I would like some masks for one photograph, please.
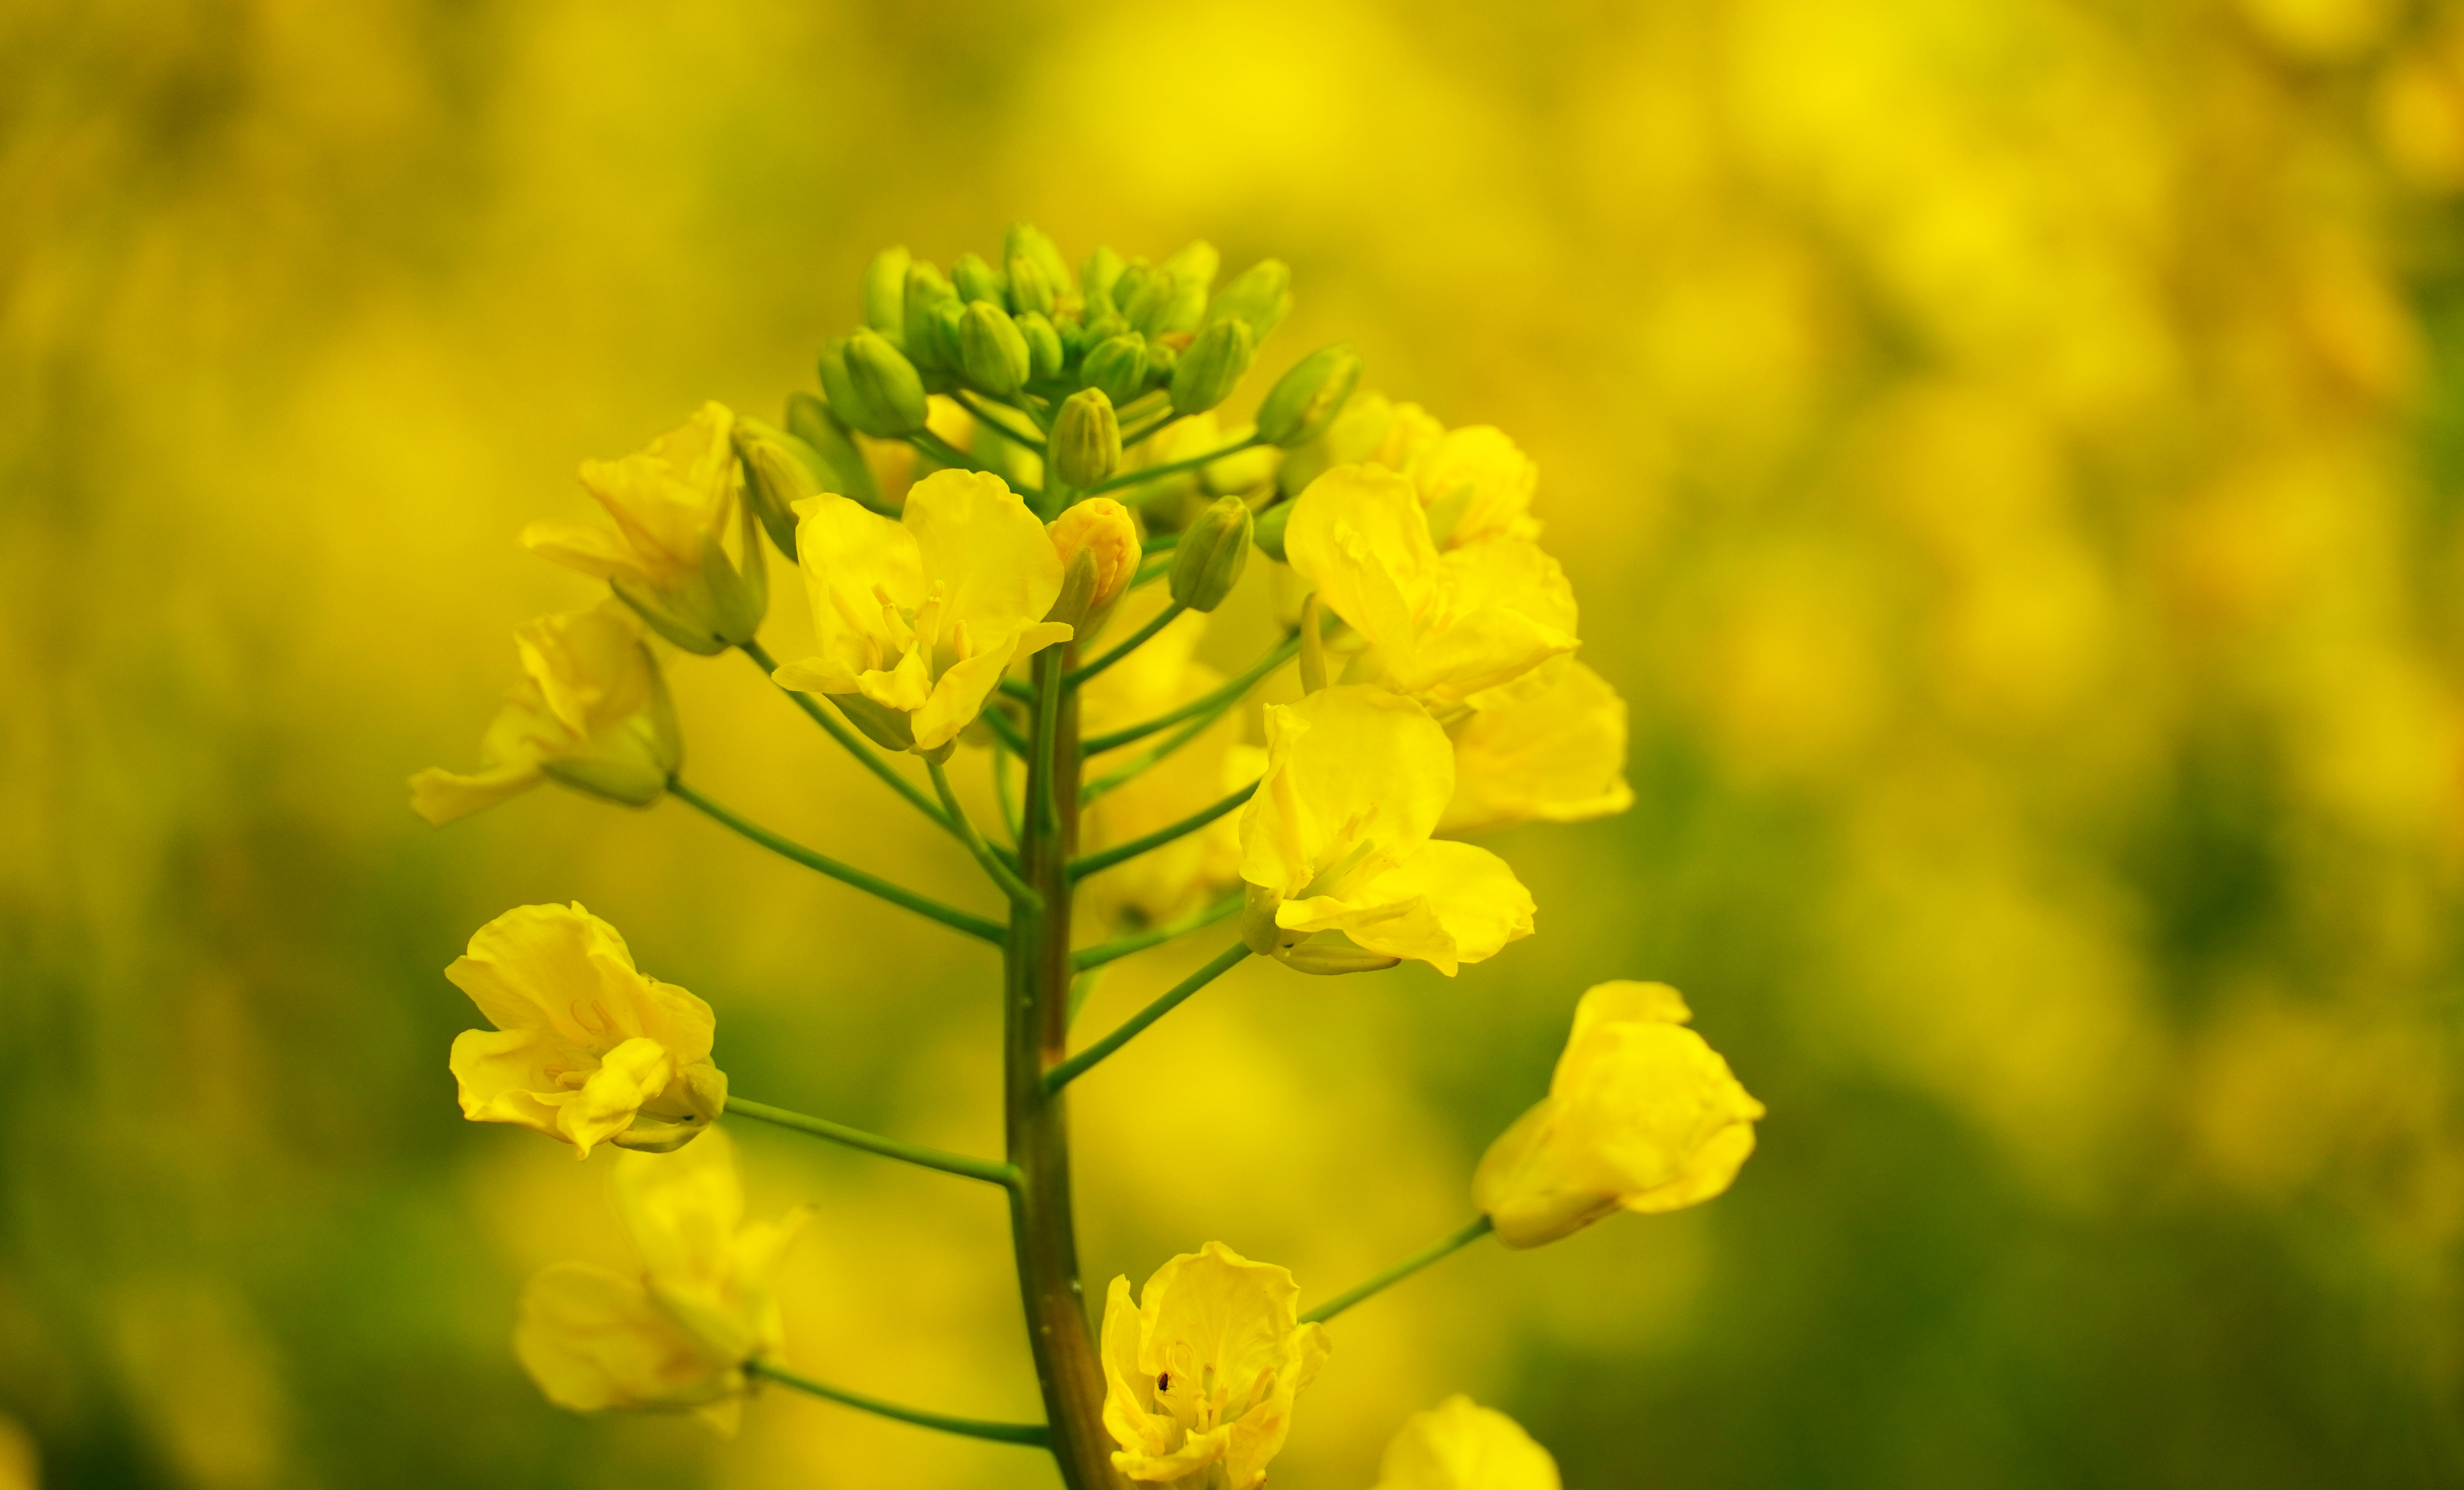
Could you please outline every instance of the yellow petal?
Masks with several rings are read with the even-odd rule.
[[[516,1354],[543,1393],[559,1406],[584,1412],[615,1407],[683,1406],[715,1400],[737,1389],[742,1379],[732,1362],[713,1359],[654,1303],[639,1282],[590,1264],[568,1262],[552,1265],[532,1279],[521,1297],[515,1336]]]
[[[648,583],[650,575],[623,538],[604,528],[572,522],[541,519],[526,525],[519,538],[525,548],[551,561],[602,580],[625,579]]]
[[[1623,776],[1628,746],[1626,704],[1600,676],[1572,656],[1542,664],[1507,687],[1474,699],[1478,712],[1449,731],[1456,751],[1456,790],[1437,831],[1451,835],[1472,834],[1527,822],[1573,822],[1620,812],[1632,805],[1633,794]]]
[[[1269,763],[1257,795],[1243,814],[1241,833],[1243,879],[1290,898],[1365,845],[1380,863],[1354,860],[1353,871],[1367,875],[1410,854],[1427,838],[1453,792],[1453,751],[1442,731],[1415,703],[1390,691],[1341,685],[1309,695],[1297,704],[1266,709]],[[1339,887],[1321,886],[1321,892],[1341,895]]]
[[[1314,584],[1328,605],[1380,650],[1408,657],[1416,646],[1416,619],[1435,583],[1441,562],[1419,505],[1416,486],[1407,478],[1376,465],[1339,466],[1318,477],[1298,498],[1285,535],[1289,567]]]
[[[808,691],[854,692],[864,672],[894,666],[907,645],[887,626],[882,614],[884,602],[912,610],[924,601],[923,564],[913,532],[899,522],[880,515],[843,495],[825,494],[795,503],[799,567],[804,579],[815,629],[815,653],[779,671],[781,685]]]
[[[671,1281],[712,1280],[726,1276],[732,1267],[736,1235],[742,1220],[744,1201],[734,1144],[723,1128],[715,1128],[695,1142],[669,1154],[620,1154],[611,1181],[618,1213],[649,1276]]]
[[[456,774],[437,768],[425,769],[409,778],[412,810],[432,826],[443,825],[529,791],[544,778],[536,761],[526,760],[509,763],[473,774]]]
[[[1487,425],[1448,430],[1410,462],[1409,470],[1416,482],[1432,535],[1442,547],[1460,547],[1501,536],[1529,537],[1536,526],[1529,518],[1537,474],[1529,458],[1502,431]]]
[[[943,589],[946,628],[962,624],[974,637],[1011,639],[1044,618],[1060,592],[1062,565],[1041,522],[997,475],[945,469],[917,482],[908,495],[902,522],[913,534],[928,581]]]
[[[638,1037],[623,1041],[605,1055],[571,1101],[561,1108],[559,1128],[583,1155],[630,1126],[640,1107],[666,1088],[677,1074],[671,1054],[655,1040]]]
[[[1561,1490],[1561,1479],[1553,1458],[1509,1417],[1457,1394],[1431,1411],[1413,1415],[1390,1442],[1381,1460],[1381,1477],[1375,1490]]]
[[[509,1031],[465,1031],[455,1039],[448,1063],[456,1080],[460,1107],[468,1121],[513,1123],[560,1139],[559,1113],[572,1095],[548,1074],[549,1067],[576,1068],[590,1059],[543,1029],[520,1029]]]
[[[581,482],[615,521],[622,541],[649,584],[662,589],[679,584],[702,571],[706,556],[703,537],[724,534],[741,498],[741,471],[729,439],[734,416],[722,405],[709,402],[684,425],[659,437],[646,449],[614,461],[585,461],[581,469]]]
[[[1535,908],[1530,894],[1500,857],[1476,845],[1433,841],[1383,872],[1360,882],[1343,896],[1287,903],[1278,913],[1279,925],[1299,931],[1341,931],[1369,952],[1427,962],[1445,975],[1454,975],[1460,963],[1485,960],[1510,942],[1531,934]]]

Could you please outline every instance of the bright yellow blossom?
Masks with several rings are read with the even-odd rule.
[[[517,1356],[545,1395],[560,1406],[583,1413],[609,1408],[692,1408],[724,1431],[733,1431],[747,1386],[744,1363],[779,1350],[783,1331],[768,1277],[805,1218],[801,1209],[774,1222],[745,1225],[737,1157],[727,1135],[715,1128],[691,1147],[670,1155],[627,1154],[620,1157],[611,1184],[619,1214],[639,1260],[639,1271],[627,1273],[582,1262],[555,1263],[533,1278],[522,1295],[515,1338]]]
[[[1573,657],[1552,659],[1514,682],[1474,698],[1475,712],[1448,728],[1455,746],[1456,788],[1436,831],[1452,836],[1477,833],[1527,822],[1574,822],[1624,811],[1635,800],[1624,776],[1628,738],[1626,704],[1599,675]]]
[[[687,423],[635,454],[618,460],[583,462],[580,479],[616,523],[615,531],[571,522],[535,521],[522,534],[525,546],[556,562],[603,579],[659,633],[685,649],[708,655],[751,639],[767,610],[767,571],[754,513],[744,499],[742,471],[730,438],[734,416],[722,405],[710,402]],[[737,539],[737,559],[726,552],[731,531]]]
[[[1561,1490],[1560,1475],[1552,1457],[1509,1416],[1457,1393],[1436,1408],[1410,1417],[1385,1449],[1377,1490]]]
[[[515,1123],[573,1144],[581,1157],[601,1141],[650,1151],[673,1149],[703,1131],[724,1107],[727,1079],[710,1061],[715,1019],[710,1005],[685,990],[643,975],[616,929],[577,904],[517,907],[483,927],[446,974],[496,1027],[457,1036],[450,1061],[467,1119]]]
[[[1572,591],[1556,562],[1525,538],[1500,537],[1441,554],[1433,541],[1414,480],[1375,465],[1337,466],[1317,479],[1298,498],[1284,538],[1289,564],[1368,645],[1344,676],[1348,682],[1376,682],[1419,699],[1442,715],[1465,705],[1473,694],[1508,684],[1551,658],[1574,651],[1576,616]]]
[[[1570,1040],[1553,1075],[1550,1093],[1491,1145],[1475,1173],[1474,1198],[1507,1246],[1530,1247],[1562,1238],[1618,1209],[1650,1214],[1690,1206],[1724,1193],[1755,1145],[1754,1128],[1766,1109],[1737,1083],[1725,1060],[1684,1024],[1691,1015],[1676,990],[1660,983],[1617,981],[1598,984],[1582,996]]]
[[[1250,1490],[1265,1479],[1266,1465],[1285,1444],[1296,1395],[1313,1377],[1331,1349],[1322,1326],[1297,1323],[1297,1286],[1286,1268],[1247,1260],[1217,1241],[1193,1254],[1177,1255],[1151,1277],[1137,1304],[1124,1276],[1111,1282],[1102,1327],[1101,1352],[1108,1381],[1103,1421],[1121,1449],[1112,1456],[1113,1466],[1133,1480],[1182,1490]]]
[[[630,611],[611,600],[594,608],[537,618],[517,629],[517,643],[524,673],[482,739],[482,770],[465,775],[430,767],[410,778],[413,809],[432,825],[442,825],[529,790],[546,778],[627,805],[646,806],[659,799],[682,755],[678,728],[662,674],[646,643],[642,624]]]
[[[1338,955],[1349,946],[1384,959],[1416,958],[1452,976],[1461,963],[1482,960],[1532,931],[1533,901],[1505,862],[1484,848],[1429,838],[1455,790],[1453,748],[1442,730],[1414,701],[1384,690],[1345,684],[1266,711],[1268,764],[1259,791],[1241,816],[1242,876],[1251,887],[1244,933],[1251,947],[1310,971],[1316,959],[1334,971],[1357,970]]]
[[[1413,456],[1405,470],[1412,478],[1434,541],[1441,548],[1458,548],[1500,537],[1533,538],[1539,526],[1529,514],[1537,478],[1534,464],[1503,431],[1487,425],[1451,429]]]
[[[1443,426],[1416,403],[1395,403],[1379,392],[1364,390],[1355,393],[1323,436],[1287,453],[1279,476],[1283,490],[1295,495],[1327,471],[1345,464],[1375,463],[1397,472],[1408,471],[1414,459],[1443,436]]]
[[[1061,589],[1062,563],[1042,523],[998,476],[947,469],[921,479],[908,493],[901,519],[885,518],[844,496],[826,494],[799,503],[798,551],[815,623],[816,653],[777,669],[777,682],[790,690],[832,694],[866,732],[885,745],[929,753],[948,744],[975,718],[1011,662],[1072,636],[1069,625],[1044,621]]]

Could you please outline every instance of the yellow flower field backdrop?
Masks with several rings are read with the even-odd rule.
[[[1089,1290],[1218,1238],[1324,1296],[1463,1222],[1482,1149],[1540,1096],[1585,987],[1663,979],[1770,1114],[1733,1192],[1693,1211],[1617,1217],[1540,1252],[1480,1246],[1340,1318],[1271,1482],[1367,1490],[1397,1425],[1460,1392],[1512,1413],[1581,1486],[2435,1485],[2464,1473],[2464,9],[2394,0],[1819,0],[1427,7],[1346,0],[1175,6],[18,2],[0,14],[0,1486],[29,1442],[45,1485],[984,1487],[1054,1483],[1043,1458],[765,1392],[728,1440],[689,1417],[581,1420],[543,1402],[510,1347],[521,1281],[552,1260],[622,1260],[613,1162],[463,1123],[445,1055],[471,1010],[441,971],[506,906],[578,901],[619,924],[643,968],[719,1010],[716,1057],[738,1090],[957,1150],[998,1149],[996,957],[772,859],[671,802],[638,814],[547,789],[437,831],[406,806],[412,770],[465,768],[514,671],[513,626],[599,593],[517,545],[532,519],[589,520],[578,465],[637,449],[712,399],[775,421],[886,244],[946,260],[1028,217],[1069,248],[1289,261],[1296,303],[1262,365],[1350,338],[1374,387],[1456,425],[1498,424],[1538,462],[1537,515],[1583,601],[1582,658],[1632,704],[1631,812],[1487,837],[1537,900],[1540,933],[1447,980],[1422,967],[1322,982],[1261,961],[1237,969],[1075,1088]],[[990,1418],[1036,1412],[998,1194],[736,1124],[754,1217],[813,1208],[774,1279],[794,1366],[870,1391]],[[949,899],[982,904],[973,869],[731,658],[669,660],[695,778],[803,840]],[[1199,964],[1202,943],[1128,963],[1094,995],[1108,1025]],[[1269,632],[1264,602],[1221,620],[1199,655],[1235,671]],[[779,655],[806,635],[792,568],[773,563]]]

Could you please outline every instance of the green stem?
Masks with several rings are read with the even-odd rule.
[[[1073,883],[1158,847],[1199,829],[1244,804],[1254,796],[1259,782],[1253,781],[1185,818],[1140,837],[1073,861],[1068,871]]]
[[[1000,690],[1005,695],[1025,704],[1031,709],[1037,705],[1037,693],[1032,686],[1020,680],[1004,677],[999,685]]]
[[[1006,1423],[965,1418],[906,1407],[803,1377],[775,1363],[758,1359],[744,1364],[745,1374],[774,1381],[781,1385],[839,1404],[911,1424],[960,1435],[1047,1449],[1052,1440],[1045,1425]]]
[[[1245,903],[1245,891],[1236,892],[1181,919],[1079,951],[1073,956],[1073,965],[1082,970],[1090,970],[1219,922],[1238,912]]]
[[[669,793],[755,843],[808,867],[964,932],[1000,945],[1007,939],[1003,930],[997,924],[948,906],[805,847],[743,818],[685,784],[680,778],[671,778]]]
[[[1080,804],[1089,803],[1129,781],[1170,756],[1213,726],[1221,710],[1217,714],[1195,719],[1159,743],[1084,786]]]
[[[1003,821],[1004,826],[1014,846],[1021,841],[1023,833],[1023,815],[1021,805],[1012,791],[1011,775],[1012,753],[998,750],[992,753],[991,772],[994,791]]]
[[[983,1160],[896,1140],[827,1120],[730,1095],[725,1102],[724,1111],[737,1113],[887,1157],[1007,1188],[1019,1183],[1019,1172],[1013,1165]]]
[[[876,754],[853,730],[821,706],[812,695],[781,686],[780,690],[865,766],[945,831],[952,831],[952,824],[933,800]],[[746,641],[738,648],[767,675],[775,674],[779,664],[757,641]]]
[[[965,471],[985,471],[989,469],[971,454],[958,449],[929,428],[904,436],[906,440],[919,450],[943,465]]]
[[[1236,943],[1102,1039],[1050,1069],[1044,1077],[1045,1090],[1054,1093],[1117,1050],[1181,1003],[1252,953],[1245,944]]]
[[[1289,638],[1243,672],[1211,691],[1147,721],[1085,740],[1083,749],[1089,756],[1124,746],[1199,714],[1216,714],[1239,701],[1251,688],[1293,657],[1301,646],[1297,635]]]
[[[958,826],[961,842],[1013,904],[1040,909],[1043,897],[1018,878],[1002,861],[1000,855],[983,840],[960,805],[948,779],[942,760],[926,756],[927,770],[952,822]]]
[[[1494,1228],[1490,1217],[1484,1215],[1455,1233],[1412,1255],[1389,1268],[1301,1316],[1303,1323],[1323,1323],[1488,1234]]]
[[[978,397],[969,390],[960,389],[956,395],[958,401],[979,424],[989,427],[998,436],[1041,454],[1046,450],[1046,442],[1036,436],[1021,431],[977,404]]]
[[[979,716],[1010,755],[1024,758],[1027,753],[1027,741],[1019,734],[1016,724],[995,707],[985,707]]]
[[[1118,474],[1088,488],[1085,494],[1093,495],[1198,469],[1263,444],[1257,436],[1253,436],[1226,446],[1209,453]]]
[[[1176,600],[1127,639],[1093,661],[1066,674],[1063,680],[1063,686],[1073,690],[1102,672],[1153,638],[1183,613],[1187,607]]]

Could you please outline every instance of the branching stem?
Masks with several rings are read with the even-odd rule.
[[[1064,687],[1074,689],[1107,669],[1156,635],[1183,613],[1187,607],[1176,600],[1127,639],[1093,661],[1067,673],[1063,680]]]
[[[1199,829],[1244,804],[1255,795],[1259,782],[1253,781],[1183,819],[1140,837],[1073,861],[1068,869],[1072,883],[1164,845]]]
[[[964,1418],[899,1405],[807,1378],[770,1361],[759,1359],[745,1363],[746,1375],[762,1378],[845,1406],[911,1424],[959,1435],[1039,1448],[1050,1448],[1049,1430],[1043,1424],[1019,1424]]]
[[[959,832],[959,838],[988,875],[1014,904],[1039,909],[1043,902],[1039,893],[1022,881],[1003,862],[1000,854],[981,838],[955,795],[941,760],[926,756],[927,769],[947,812]]]
[[[1301,1316],[1304,1323],[1323,1323],[1448,1256],[1493,1230],[1493,1221],[1485,1214],[1467,1225]]]
[[[997,924],[957,909],[812,850],[743,818],[686,784],[678,778],[670,778],[669,793],[751,841],[799,864],[966,933],[999,945],[1007,940],[1003,930]]]
[[[941,1172],[987,1182],[1008,1189],[1019,1183],[1019,1172],[1013,1165],[979,1159],[891,1138],[824,1119],[730,1095],[725,1104],[725,1112],[739,1114],[873,1153]]]
[[[1096,1042],[1051,1068],[1043,1079],[1046,1092],[1056,1092],[1117,1050],[1208,984],[1251,954],[1246,944],[1236,943]]]
[[[1222,900],[1171,923],[1142,931],[1076,953],[1072,964],[1080,970],[1090,970],[1217,923],[1239,911],[1244,903],[1245,893],[1237,891]]]

